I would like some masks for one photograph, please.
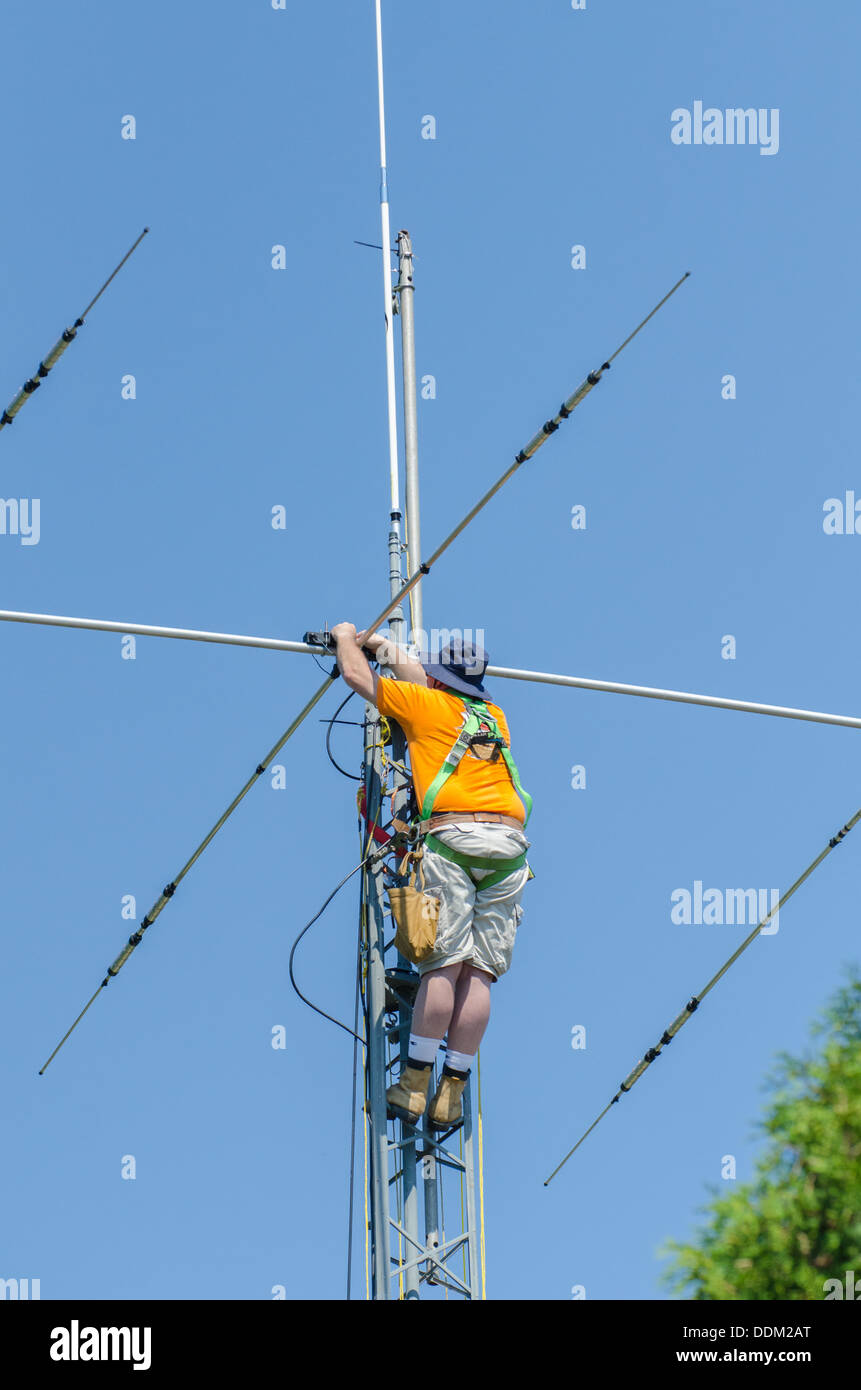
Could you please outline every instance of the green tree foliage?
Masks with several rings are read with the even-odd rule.
[[[704,1209],[709,1218],[691,1245],[670,1241],[665,1250],[674,1260],[661,1278],[678,1296],[700,1300],[816,1300],[838,1296],[826,1280],[845,1280],[846,1271],[854,1271],[861,1295],[861,975],[855,966],[810,1031],[815,1044],[810,1055],[799,1059],[783,1052],[766,1084],[771,1094],[765,1117],[758,1127],[768,1137],[765,1152],[757,1162],[755,1179],[726,1195],[716,1196]]]

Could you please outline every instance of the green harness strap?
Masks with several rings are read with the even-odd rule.
[[[493,886],[521,868],[526,864],[526,852],[509,859],[492,858],[467,855],[453,850],[429,833],[425,839],[426,846],[436,853],[465,869],[470,875],[475,886],[483,889]],[[479,879],[475,879],[472,870],[492,869],[497,871],[485,875]]]
[[[513,785],[526,810],[524,825],[528,822],[532,808],[532,799],[522,786],[517,767],[494,718],[483,701],[474,697],[460,696],[467,708],[466,720],[456,741],[426,792],[420,814],[422,822],[429,819],[441,788],[453,774],[475,738],[486,733],[486,742],[495,742],[504,761]],[[478,887],[484,888],[493,886],[526,864],[526,853],[505,859],[466,855],[451,849],[429,833],[426,838],[427,846],[438,854],[465,869]],[[495,869],[480,879],[475,879],[471,870]]]

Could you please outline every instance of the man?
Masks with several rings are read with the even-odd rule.
[[[417,967],[421,980],[414,1007],[407,1065],[386,1095],[390,1111],[414,1125],[425,1111],[430,1075],[443,1035],[448,1041],[442,1077],[427,1114],[434,1128],[444,1129],[461,1119],[463,1090],[490,1015],[490,986],[509,969],[521,908],[522,891],[530,875],[524,826],[531,807],[510,754],[507,720],[481,683],[489,659],[481,649],[454,640],[439,653],[439,661],[420,664],[392,642],[376,634],[366,637],[347,622],[332,628],[339,668],[346,684],[401,726],[407,740],[424,844],[425,889],[440,898],[439,926],[434,951]],[[377,676],[361,647],[366,646],[398,679]]]

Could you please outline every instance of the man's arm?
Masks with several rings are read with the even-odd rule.
[[[330,632],[335,642],[337,663],[345,683],[353,690],[365,699],[376,705],[376,692],[379,677],[371,668],[362,648],[354,624],[343,622],[335,625]],[[373,651],[374,637],[367,640],[367,647]]]
[[[407,651],[390,639],[377,634],[366,637],[364,633],[358,633],[357,638],[360,645],[373,652],[379,663],[390,668],[399,680],[422,685],[428,687],[428,678],[423,666],[409,655]]]

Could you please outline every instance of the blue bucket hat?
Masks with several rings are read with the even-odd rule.
[[[481,682],[488,663],[488,657],[483,648],[459,638],[454,638],[438,653],[439,659],[435,661],[426,660],[423,654],[419,660],[427,674],[434,677],[456,692],[487,700],[492,698]]]

